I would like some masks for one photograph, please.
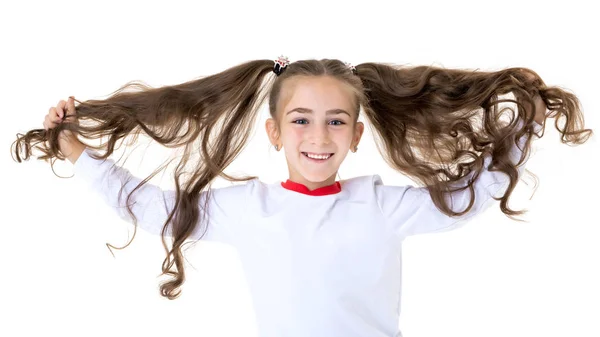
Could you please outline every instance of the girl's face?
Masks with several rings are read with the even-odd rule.
[[[311,190],[335,183],[336,174],[348,151],[358,145],[364,129],[363,122],[354,123],[355,116],[352,93],[343,83],[334,78],[325,76],[315,77],[298,76],[285,83],[278,106],[277,114],[280,122],[278,127],[272,117],[267,120],[266,127],[271,143],[284,149],[289,171],[290,180],[305,185]]]

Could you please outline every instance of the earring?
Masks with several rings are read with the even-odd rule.
[[[353,153],[356,153],[358,148],[356,145],[353,152],[352,150]]]
[[[279,146],[277,145],[275,145],[275,150],[278,151],[279,151]]]

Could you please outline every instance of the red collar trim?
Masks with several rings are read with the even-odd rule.
[[[331,185],[321,187],[311,191],[304,185],[296,182],[294,182],[288,179],[286,182],[281,182],[281,186],[289,190],[312,196],[322,196],[326,195],[339,193],[341,190],[341,185],[339,181],[337,181]]]

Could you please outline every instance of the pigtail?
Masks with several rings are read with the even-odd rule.
[[[577,98],[564,90],[554,87],[546,87],[537,74],[526,68],[514,68],[493,72],[465,71],[424,66],[411,68],[374,63],[364,63],[354,67],[334,59],[294,61],[267,84],[263,84],[265,77],[274,70],[272,59],[246,62],[217,74],[177,85],[153,88],[139,82],[128,83],[104,100],[77,101],[75,117],[68,116],[65,121],[50,130],[36,129],[17,136],[15,152],[18,162],[31,156],[33,147],[43,152],[37,159],[67,159],[58,151],[58,135],[63,130],[69,130],[85,139],[109,139],[97,146],[85,143],[89,148],[106,151],[93,158],[106,160],[128,135],[134,140],[142,132],[164,146],[184,151],[174,173],[176,198],[174,208],[163,225],[162,240],[167,254],[162,266],[162,273],[174,277],[160,286],[161,294],[170,299],[178,297],[185,278],[181,245],[194,232],[199,220],[205,219],[212,181],[218,176],[233,181],[246,181],[256,177],[230,177],[222,172],[237,157],[249,139],[260,106],[268,94],[269,114],[277,121],[279,100],[287,94],[283,84],[296,76],[331,76],[348,85],[355,97],[355,123],[362,106],[374,132],[380,152],[391,167],[427,187],[436,206],[447,215],[461,215],[469,211],[473,202],[473,183],[483,168],[483,155],[488,154],[493,158],[488,170],[505,172],[510,178],[510,185],[501,200],[501,210],[509,216],[523,213],[508,209],[508,199],[518,180],[517,164],[508,159],[510,151],[517,140],[523,136],[527,138],[521,161],[526,157],[533,132],[534,95],[540,94],[550,112],[546,117],[557,117],[556,126],[562,136],[563,142],[581,144],[592,134],[591,130],[583,128],[583,118]],[[467,188],[471,190],[471,202],[467,209],[459,213],[452,210],[444,198],[444,194]],[[127,210],[137,224],[129,204],[131,195],[159,171],[155,171],[127,195]],[[193,153],[199,156],[191,168],[185,167]],[[168,248],[165,237],[170,228],[173,248]],[[199,205],[200,193],[206,190],[207,196],[204,205]],[[501,107],[503,103],[517,104],[517,111]],[[454,184],[472,173],[465,186]],[[501,120],[506,111],[512,112],[508,121]],[[559,126],[559,118],[566,120]],[[76,124],[70,118],[77,118]]]
[[[185,278],[181,246],[194,231],[200,219],[199,199],[202,191],[208,188],[218,175],[232,181],[247,181],[255,177],[232,178],[222,172],[238,155],[250,137],[258,112],[268,92],[263,86],[264,78],[273,71],[273,60],[258,60],[244,63],[214,75],[175,85],[153,88],[141,82],[130,82],[123,86],[106,99],[81,101],[76,108],[77,124],[67,119],[52,130],[36,129],[17,135],[15,153],[18,162],[29,159],[34,148],[42,152],[38,159],[67,159],[59,152],[58,137],[61,130],[69,130],[85,139],[107,139],[99,145],[86,144],[89,148],[105,151],[94,159],[107,159],[127,136],[135,140],[142,132],[166,147],[184,149],[175,171],[176,199],[174,208],[165,222],[162,232],[162,241],[167,255],[162,265],[162,274],[174,277],[160,286],[161,295],[171,299],[178,297]],[[133,190],[126,198],[127,209],[137,229],[137,221],[130,207],[130,196],[161,170],[156,170]],[[168,247],[165,237],[170,230],[172,237],[172,248]],[[186,166],[194,153],[199,159],[190,167]],[[207,209],[208,197],[203,207],[203,211]],[[188,174],[190,178],[184,178],[184,174]],[[122,249],[128,246],[135,236],[131,240]]]
[[[483,157],[486,153],[492,156],[490,171],[501,171],[510,177],[509,187],[501,198],[500,206],[503,213],[509,216],[524,214],[508,208],[508,200],[518,181],[517,167],[528,155],[531,139],[534,134],[534,96],[539,94],[551,112],[546,117],[564,117],[565,123],[560,127],[557,119],[556,126],[564,143],[584,143],[593,131],[583,128],[583,116],[577,99],[574,95],[556,87],[547,87],[538,75],[526,68],[512,68],[494,72],[471,71],[441,68],[430,66],[406,67],[374,63],[367,63],[356,66],[368,101],[364,111],[375,132],[378,147],[388,165],[428,188],[434,203],[441,211],[451,216],[462,215],[470,210],[474,202],[473,183],[483,168]],[[461,212],[455,212],[444,198],[445,194],[470,188],[471,198],[468,208]],[[509,158],[511,149],[522,136],[527,137],[520,162],[515,165]],[[517,112],[509,106],[501,107],[506,103],[517,104]],[[472,174],[465,185],[464,177]],[[508,111],[508,121],[504,120]]]

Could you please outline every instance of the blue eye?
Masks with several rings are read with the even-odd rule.
[[[294,124],[298,124],[303,125],[307,123],[296,123],[301,121],[303,122],[307,122],[307,120],[305,119],[298,119],[291,122]],[[345,123],[339,120],[333,120],[330,122],[337,122],[337,124],[332,124],[336,126],[337,126],[345,124]]]

